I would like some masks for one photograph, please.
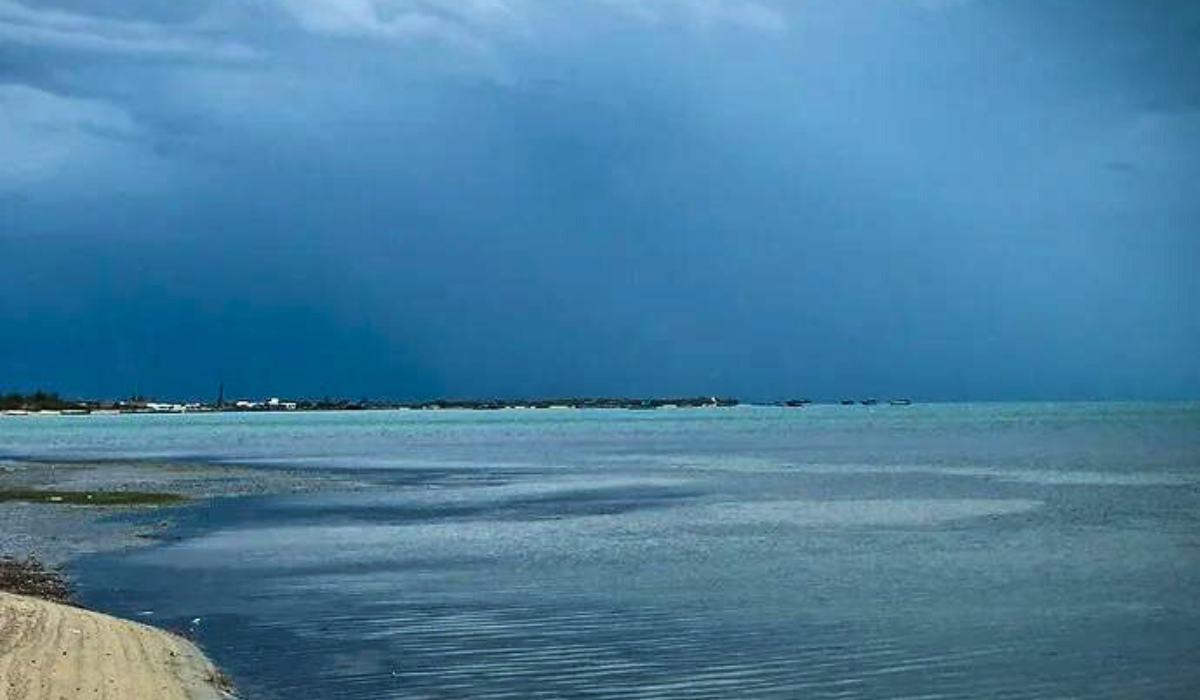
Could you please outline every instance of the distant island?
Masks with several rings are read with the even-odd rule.
[[[573,397],[518,399],[491,398],[481,399],[441,399],[402,401],[367,399],[324,398],[318,399],[286,399],[278,398],[225,400],[223,390],[215,402],[161,400],[140,396],[109,400],[63,398],[57,393],[39,390],[31,393],[12,392],[0,394],[0,414],[9,415],[44,414],[74,415],[136,413],[268,412],[399,410],[476,410],[486,411],[508,409],[605,409],[650,410],[685,408],[730,408],[749,403],[733,397],[670,397],[648,398],[613,397]],[[812,400],[806,398],[766,402],[759,404],[791,408],[803,408],[813,404]],[[842,400],[843,405],[876,405],[876,399],[865,399],[860,401]],[[891,399],[887,404],[903,406],[912,404],[909,399]]]

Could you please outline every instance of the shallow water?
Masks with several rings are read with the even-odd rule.
[[[55,418],[0,421],[0,452],[30,456],[154,456],[350,470],[371,488],[352,492],[228,499],[183,509],[173,539],[154,548],[78,561],[86,601],[120,614],[193,630],[250,698],[935,698],[1194,697],[1200,675],[1200,407],[1195,404],[983,404],[892,407],[753,408],[643,412],[507,411]]]

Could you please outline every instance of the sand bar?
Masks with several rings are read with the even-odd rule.
[[[74,700],[78,698],[117,700],[216,700],[226,697],[213,685],[214,667],[191,642],[152,627],[46,601],[0,592],[0,700]]]

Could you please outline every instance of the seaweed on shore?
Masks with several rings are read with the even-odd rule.
[[[72,593],[69,584],[59,569],[47,566],[34,556],[21,559],[7,556],[0,558],[0,591],[39,598],[58,603],[71,604]]]
[[[235,688],[232,678],[225,672],[218,668],[214,667],[209,669],[205,675],[205,680],[217,690],[221,694],[226,697],[235,697],[233,695]]]
[[[172,493],[125,491],[69,491],[20,488],[0,489],[0,502],[15,501],[42,503],[58,503],[71,505],[104,506],[173,505],[187,500],[184,496]]]

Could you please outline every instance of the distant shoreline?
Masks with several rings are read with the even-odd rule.
[[[636,398],[584,397],[519,399],[439,399],[420,401],[396,401],[333,399],[289,399],[271,398],[260,400],[241,399],[216,403],[169,401],[160,401],[138,398],[126,400],[64,400],[54,396],[52,401],[22,401],[14,396],[0,408],[0,415],[71,415],[141,413],[291,412],[378,410],[413,410],[592,409],[652,410],[662,408],[698,408],[731,407],[742,404],[739,399],[726,397],[682,397]]]
[[[155,401],[137,398],[117,401],[63,400],[54,395],[53,402],[40,403],[35,401],[23,403],[11,398],[0,410],[0,416],[61,415],[173,414],[184,413],[282,413],[336,411],[455,410],[491,411],[516,409],[529,410],[632,410],[636,411],[702,408],[730,408],[749,405],[794,408],[803,408],[817,403],[809,399],[792,399],[769,402],[748,402],[732,397],[687,397],[633,398],[587,397],[519,399],[439,399],[420,401],[393,401],[330,399],[313,400],[309,399],[286,400],[275,398],[260,400],[243,399],[222,403]],[[823,402],[818,405],[907,406],[914,402],[906,398],[879,399],[865,398]]]

